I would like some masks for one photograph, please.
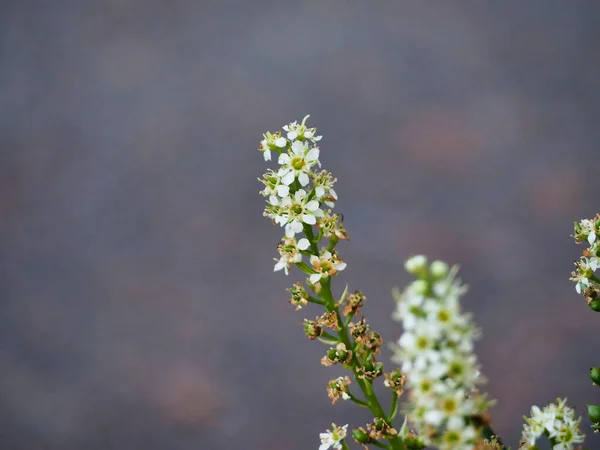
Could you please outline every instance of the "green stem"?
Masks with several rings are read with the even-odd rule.
[[[392,399],[390,408],[390,412],[388,418],[388,420],[391,424],[396,416],[398,409],[398,394],[394,390],[392,394]]]
[[[364,395],[369,408],[376,418],[380,418],[388,422],[388,418],[374,392],[370,381],[360,378],[357,368],[359,361],[354,351],[350,362],[355,380],[360,387]],[[345,345],[347,349],[352,349],[353,346],[350,340],[347,327],[339,312],[332,294],[330,284],[330,277],[321,281],[321,285],[322,289],[320,295],[328,311],[335,311],[337,315],[339,328],[338,335],[341,342]],[[388,436],[387,439],[391,446],[391,450],[405,450],[405,445],[401,438],[397,436]],[[388,424],[392,427],[392,422]]]
[[[372,439],[372,440],[368,443],[378,447],[390,450],[390,449],[394,448],[377,441],[379,440]]]
[[[310,243],[310,248],[312,253],[317,256],[319,255],[317,244],[315,241],[314,232],[313,234],[312,226],[307,224],[303,224],[303,230],[306,237]]]
[[[369,408],[369,404],[359,399],[349,392],[348,391],[348,396],[349,394],[351,400],[356,403],[360,406],[362,407]]]
[[[322,305],[324,306],[324,302],[321,300],[311,296],[308,296],[307,301],[311,303]]]

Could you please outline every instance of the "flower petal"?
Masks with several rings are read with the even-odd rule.
[[[319,157],[320,151],[318,147],[313,147],[315,148],[310,149],[305,158],[306,161],[318,161]]]
[[[317,273],[315,274],[311,274],[309,278],[310,282],[313,284],[317,283],[322,277],[322,275],[321,273]]]
[[[311,200],[313,201],[309,201],[305,206],[305,209],[311,211],[313,211],[319,208],[319,202],[315,200]]]
[[[296,141],[292,144],[291,148],[293,153],[297,156],[303,156],[305,152],[306,148],[305,144],[301,141]]]
[[[293,183],[295,179],[295,176],[293,171],[289,171],[284,175],[282,176],[281,180],[284,185],[289,185]]]
[[[307,224],[310,225],[315,225],[316,223],[316,219],[314,215],[307,214],[303,214],[302,217],[302,221]]]
[[[304,172],[301,172],[298,177],[301,186],[305,186],[309,183],[309,179],[308,175]]]
[[[309,248],[310,247],[310,243],[307,238],[303,238],[299,240],[297,244],[298,249],[303,250],[305,250]]]
[[[289,164],[291,160],[290,156],[286,153],[283,153],[279,155],[278,162],[280,165]]]
[[[337,271],[342,271],[347,267],[347,263],[343,262],[339,263],[334,264],[334,268],[335,267]]]
[[[287,197],[289,194],[289,186],[285,185],[279,185],[276,190],[277,190],[277,194],[281,197]]]

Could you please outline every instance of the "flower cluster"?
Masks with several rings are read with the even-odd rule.
[[[455,278],[456,268],[450,269],[447,264],[436,260],[430,266],[424,256],[416,256],[406,261],[405,268],[418,278],[402,293],[394,292],[397,303],[395,318],[402,322],[404,331],[398,342],[395,356],[407,378],[406,385],[411,391],[411,412],[408,417],[417,425],[426,444],[445,450],[471,450],[478,439],[485,412],[490,403],[477,394],[477,385],[483,382],[473,350],[473,341],[478,335],[478,331],[471,322],[471,316],[461,312],[459,300],[467,289]]]
[[[577,243],[586,242],[590,245],[588,248],[582,251],[582,256],[579,261],[575,263],[576,270],[572,272],[570,280],[576,282],[576,292],[584,295],[589,303],[595,300],[600,293],[600,280],[594,273],[600,266],[600,214],[598,214],[592,219],[584,219],[580,222],[574,224],[574,237]]]
[[[526,423],[523,430],[523,436],[519,448],[521,450],[535,449],[536,440],[542,435],[546,435],[551,442],[553,450],[569,450],[574,448],[574,445],[583,443],[584,437],[579,427],[581,418],[576,419],[574,410],[566,406],[566,400],[557,399],[557,404],[553,403],[542,409],[536,406],[532,406],[530,418],[525,417]]]
[[[348,425],[344,425],[343,427],[338,427],[334,422],[332,425],[332,430],[328,430],[324,433],[320,433],[321,446],[319,446],[319,450],[324,450],[333,449],[338,450],[342,449],[343,441],[347,434],[347,429]]]
[[[315,244],[322,239],[347,239],[347,235],[339,216],[331,211],[338,197],[333,187],[336,180],[329,172],[320,169],[320,150],[316,143],[322,138],[316,135],[316,129],[306,127],[307,115],[300,124],[294,122],[283,127],[283,132],[265,133],[259,147],[264,156],[265,161],[271,161],[273,152],[278,153],[279,170],[269,169],[260,181],[265,186],[260,192],[267,200],[264,215],[285,229],[285,236],[278,248],[279,256],[274,267],[275,271],[283,270],[287,275],[291,266],[302,263],[304,254],[308,256],[313,267],[306,266],[305,270],[310,276],[310,282],[314,284],[344,269],[347,265],[339,259],[334,251],[325,248],[319,253]],[[315,237],[311,226],[317,226],[319,234]],[[300,233],[305,233],[305,237],[297,238]]]

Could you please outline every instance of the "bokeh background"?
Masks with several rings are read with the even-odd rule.
[[[392,318],[391,286],[407,283],[402,260],[417,251],[458,264],[471,289],[465,302],[485,332],[478,349],[491,396],[500,400],[492,413],[494,426],[513,446],[519,439],[523,413],[565,395],[580,413],[600,396],[587,377],[588,366],[599,363],[597,322],[567,279],[580,250],[571,240],[572,222],[600,211],[598,165],[600,137],[600,3],[593,1],[528,1],[372,2],[347,0],[269,1],[116,0],[43,2],[3,0],[0,13],[0,448],[10,450],[208,449],[298,450],[318,447],[318,434],[333,421],[360,426],[370,418],[351,404],[329,405],[324,384],[341,371],[318,364],[325,347],[305,339],[299,322],[318,311],[293,312],[285,291],[300,275],[272,274],[272,260],[281,231],[263,217],[258,178],[267,168],[257,148],[262,133],[309,114],[322,135],[322,162],[339,180],[336,189],[351,241],[339,247],[349,266],[337,282],[367,293],[367,317],[389,342],[401,333]],[[597,448],[600,441],[591,436],[588,447]]]

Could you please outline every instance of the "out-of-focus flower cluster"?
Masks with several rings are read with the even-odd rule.
[[[600,281],[594,273],[600,266],[600,214],[598,214],[592,219],[584,219],[579,222],[574,224],[574,237],[577,243],[586,242],[590,246],[582,251],[582,256],[579,261],[575,263],[576,270],[572,272],[570,279],[576,283],[575,287],[577,292],[584,295],[589,303],[595,300],[600,295]]]
[[[287,274],[291,265],[302,263],[304,255],[310,256],[310,262],[313,267],[309,270],[311,283],[316,283],[344,269],[346,265],[337,257],[336,253],[325,249],[319,252],[315,245],[323,238],[347,239],[347,235],[339,216],[331,211],[338,197],[333,187],[336,180],[329,172],[320,169],[320,150],[317,144],[321,137],[316,135],[316,129],[306,127],[307,115],[300,124],[294,122],[283,127],[283,132],[265,133],[259,147],[266,161],[272,160],[272,152],[277,154],[278,170],[269,169],[260,181],[265,186],[260,193],[267,199],[264,215],[285,229],[285,235],[278,247],[279,257],[274,267],[275,271],[283,270]],[[315,225],[318,229],[318,236],[313,236],[312,228],[307,236],[307,228]],[[304,232],[306,236],[298,239],[296,235]]]
[[[459,300],[467,288],[454,277],[457,270],[438,260],[429,265],[424,256],[414,256],[404,264],[408,272],[417,276],[417,280],[408,286],[403,293],[393,292],[397,302],[395,318],[403,323],[404,332],[398,342],[395,356],[407,378],[406,386],[410,389],[411,410],[408,417],[416,424],[426,444],[444,450],[471,450],[479,437],[481,424],[485,421],[484,414],[490,403],[477,393],[477,385],[483,382],[473,350],[473,343],[479,332],[472,323],[470,315],[461,312]]]
[[[536,406],[532,406],[530,418],[525,417],[526,423],[523,430],[523,436],[519,448],[521,450],[528,450],[537,449],[536,444],[537,439],[543,435],[546,435],[552,444],[552,450],[572,450],[576,444],[583,443],[584,437],[579,427],[582,418],[576,418],[574,410],[566,406],[566,400],[557,399],[557,404],[553,403],[541,409]]]

